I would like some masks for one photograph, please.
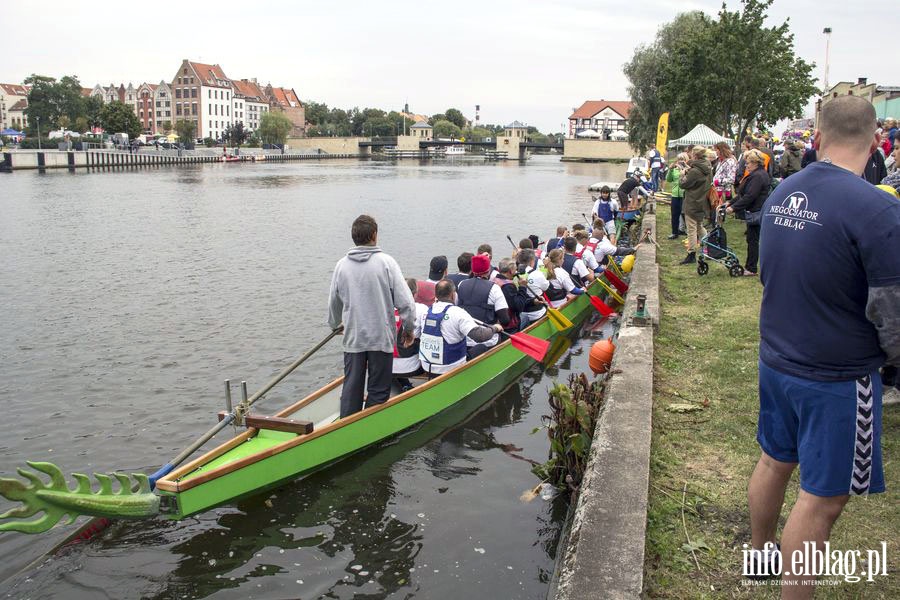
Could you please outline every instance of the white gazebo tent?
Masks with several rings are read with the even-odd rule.
[[[576,137],[583,138],[596,138],[601,137],[601,134],[597,131],[593,129],[587,129],[576,134]]]
[[[731,139],[721,136],[704,124],[698,124],[689,132],[680,138],[668,142],[668,147],[671,148],[685,147],[691,145],[698,145],[708,147],[720,142],[726,142],[731,148],[735,144]]]

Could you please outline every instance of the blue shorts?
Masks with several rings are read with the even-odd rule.
[[[863,495],[884,492],[885,487],[880,444],[882,424],[882,384],[878,372],[856,380],[833,382],[814,381],[785,374],[771,368],[759,361],[759,384],[760,406],[757,440],[763,451],[777,461],[800,464],[800,486],[804,491],[817,496]]]

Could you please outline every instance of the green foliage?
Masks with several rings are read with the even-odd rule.
[[[596,422],[603,400],[603,382],[599,380],[590,383],[585,375],[571,374],[568,385],[556,384],[550,391],[549,406],[552,413],[541,418],[550,440],[550,456],[547,462],[535,466],[532,471],[544,481],[552,483],[555,487],[577,493],[587,464],[589,450]]]
[[[162,122],[162,132],[167,133],[167,134],[172,131],[173,126],[171,121],[167,120]]]
[[[110,133],[127,133],[130,138],[134,138],[141,134],[142,130],[142,126],[137,116],[131,107],[119,101],[113,101],[103,106],[100,115],[100,119],[101,125],[105,132]]]
[[[462,129],[450,121],[445,119],[436,121],[433,125],[434,129],[433,134],[435,138],[459,138],[462,134]]]
[[[192,145],[194,141],[196,133],[196,123],[191,120],[180,119],[175,124],[175,133],[179,137],[178,142],[188,145]]]
[[[250,133],[246,131],[242,122],[238,120],[238,122],[225,128],[222,137],[226,144],[237,146],[241,145],[250,137]]]
[[[88,120],[86,116],[78,116],[74,121],[73,129],[79,133],[84,133],[89,129],[89,125]]]
[[[28,106],[25,111],[28,122],[35,124],[35,130],[39,119],[41,130],[48,131],[60,128],[60,118],[65,117],[68,123],[74,122],[78,117],[87,115],[87,105],[86,100],[81,93],[81,85],[77,77],[71,76],[64,76],[58,82],[55,78],[34,74],[25,79],[24,83],[32,86],[28,96]]]
[[[445,111],[445,118],[452,123],[461,129],[465,128],[466,124],[466,119],[462,113],[462,112],[454,108],[450,108]]]
[[[486,138],[492,138],[496,135],[493,130],[482,127],[474,127],[476,128],[469,129],[464,132],[464,135],[467,140],[478,141],[482,141]]]
[[[695,125],[702,122],[734,139],[750,124],[771,125],[780,119],[800,116],[806,103],[817,91],[811,74],[814,65],[794,55],[794,39],[788,21],[773,27],[764,27],[771,0],[743,0],[740,10],[731,12],[724,4],[715,20],[699,12],[683,13],[659,29],[654,44],[639,47],[623,69],[630,82],[629,93],[634,104],[629,116],[629,138],[633,147],[642,150],[655,144],[657,119],[662,112],[670,111],[669,138],[681,136]]]
[[[217,142],[214,138],[210,137],[207,137],[203,139],[203,143],[207,148],[211,148],[216,146]]]
[[[432,115],[428,120],[428,123],[433,126],[439,121],[446,120],[448,120],[447,119],[446,115],[442,113]]]
[[[293,127],[292,123],[288,117],[279,111],[269,111],[261,116],[258,130],[262,141],[267,144],[284,144]]]

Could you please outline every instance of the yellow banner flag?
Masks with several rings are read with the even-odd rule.
[[[664,158],[666,155],[666,147],[668,132],[668,127],[669,113],[665,112],[660,116],[657,131],[656,148]]]

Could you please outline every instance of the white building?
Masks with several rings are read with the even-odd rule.
[[[22,129],[27,125],[24,114],[24,110],[27,106],[28,87],[20,84],[10,84],[0,83],[0,129],[10,128],[17,129]],[[15,117],[15,126],[14,124],[13,117]]]
[[[234,94],[232,82],[224,73],[219,65],[211,65],[194,62],[184,59],[171,84],[174,95],[173,101],[175,108],[173,118],[175,122],[182,119],[194,121],[196,125],[196,138],[210,137],[218,140],[226,128],[234,122],[232,102]]]
[[[235,105],[234,110],[235,122],[242,121],[247,132],[258,130],[260,117],[270,109],[265,93],[255,79],[248,79],[233,80],[235,95]],[[240,107],[237,102],[241,102]]]

